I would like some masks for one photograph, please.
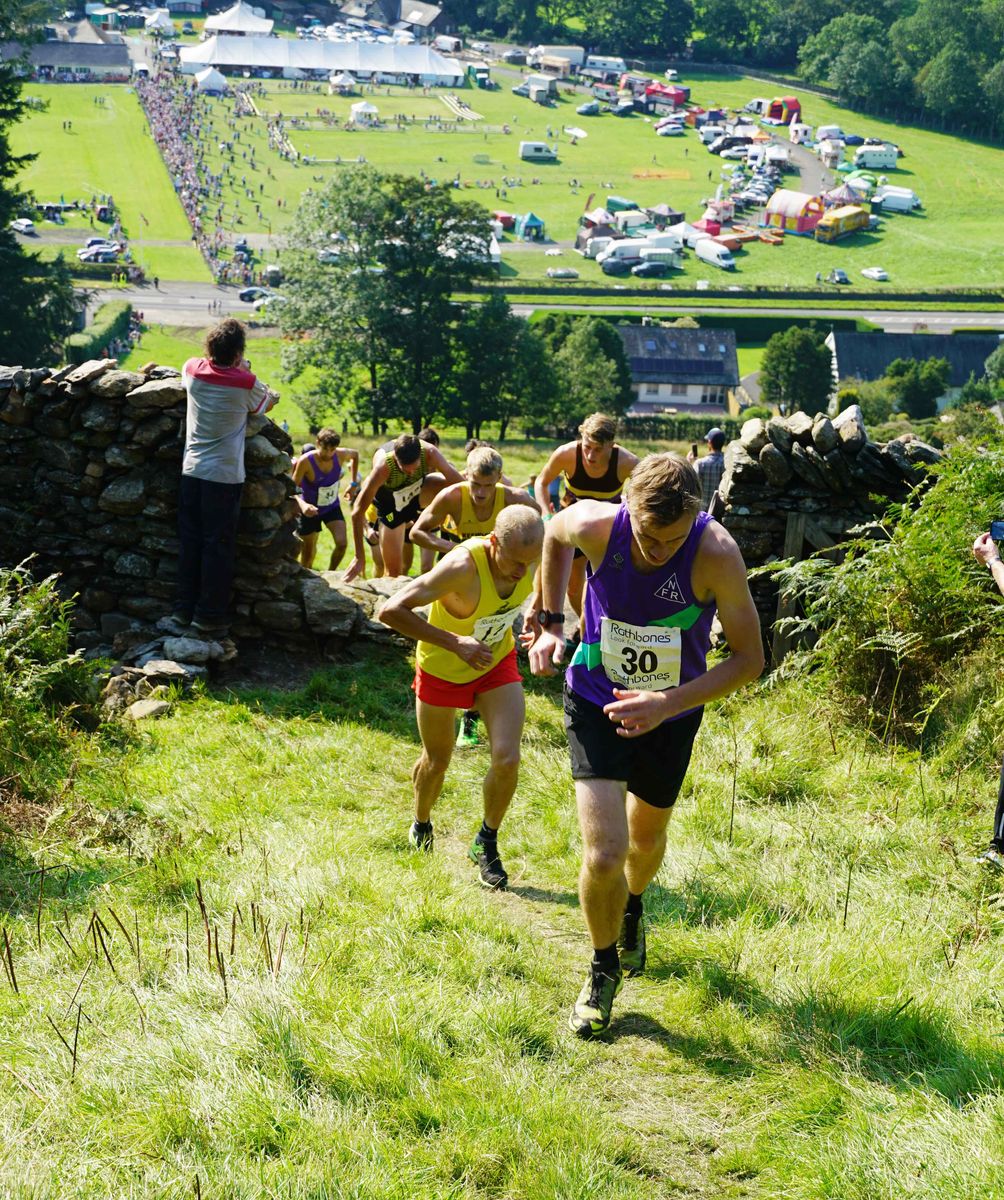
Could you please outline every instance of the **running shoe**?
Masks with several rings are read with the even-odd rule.
[[[569,1027],[577,1036],[588,1039],[601,1035],[609,1026],[613,1001],[621,988],[624,975],[619,969],[613,977],[591,965],[589,974],[569,1017]]]
[[[503,891],[507,889],[508,882],[508,876],[498,854],[496,843],[489,846],[476,837],[469,848],[469,856],[477,866],[479,871],[480,882],[486,889]]]
[[[477,712],[464,711],[461,716],[460,725],[455,745],[459,749],[468,749],[477,747],[480,743],[477,728],[478,716]]]
[[[428,829],[419,828],[418,823],[413,823],[409,830],[408,839],[409,844],[415,849],[426,852],[432,852],[434,844],[434,836],[431,824]]]
[[[623,919],[618,945],[621,967],[626,977],[631,978],[641,975],[644,971],[646,963],[646,941],[644,915],[642,913],[634,914],[626,912]]]
[[[995,846],[991,846],[974,858],[974,862],[979,865],[986,866],[999,870],[1004,870],[1004,853]]]

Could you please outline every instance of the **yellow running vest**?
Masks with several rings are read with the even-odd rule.
[[[438,678],[455,683],[469,683],[493,669],[514,647],[512,626],[515,615],[531,592],[535,572],[529,569],[519,581],[511,595],[503,599],[498,595],[487,559],[488,539],[472,539],[465,544],[477,567],[480,586],[480,597],[474,612],[467,618],[454,617],[438,599],[432,604],[429,620],[432,625],[460,636],[473,636],[493,650],[492,664],[484,670],[473,669],[453,652],[427,642],[418,641],[415,662],[420,669]]]
[[[475,513],[470,494],[470,483],[461,483],[461,510],[459,525],[452,516],[447,516],[444,520],[441,531],[442,537],[460,543],[474,536],[486,536],[493,531],[497,517],[505,506],[505,485],[501,483],[495,484],[495,496],[492,510],[487,518],[481,519]]]

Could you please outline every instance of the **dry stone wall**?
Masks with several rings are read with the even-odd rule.
[[[854,405],[831,420],[822,413],[813,417],[801,412],[785,418],[751,419],[743,425],[739,439],[726,447],[726,467],[719,491],[724,510],[720,518],[735,538],[750,568],[791,556],[803,557],[802,522],[794,526],[798,535],[792,540],[792,515],[805,517],[810,535],[804,548],[809,551],[828,539],[838,543],[854,531],[878,530],[875,523],[891,502],[904,499],[925,476],[925,467],[940,460],[940,451],[909,434],[885,444],[873,443],[868,437],[860,408]],[[766,577],[753,579],[751,588],[766,633],[777,615],[776,586]]]
[[[60,574],[65,592],[77,595],[75,641],[83,649],[121,657],[157,635],[156,621],[171,611],[177,573],[176,505],[184,440],[186,394],[178,370],[157,366],[139,372],[119,370],[114,360],[104,359],[56,370],[0,367],[0,562],[10,566],[34,554],[33,572]],[[239,526],[233,633],[237,639],[265,638],[287,645],[317,645],[318,641],[391,637],[389,630],[372,620],[376,606],[393,585],[385,580],[337,591],[338,575],[317,575],[298,566],[291,440],[270,418],[250,417],[245,444],[246,478]]]

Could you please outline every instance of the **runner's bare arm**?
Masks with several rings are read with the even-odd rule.
[[[456,520],[460,517],[460,492],[456,485],[451,485],[438,494],[429,506],[423,510],[418,519],[411,527],[408,535],[411,542],[421,547],[425,547],[435,551],[450,552],[456,543],[437,535],[434,531],[440,528],[447,515]]]
[[[677,688],[654,692],[613,689],[617,700],[603,709],[611,719],[621,722],[617,732],[626,737],[638,736],[652,729],[669,717],[728,695],[746,683],[758,678],[764,668],[764,656],[758,615],[749,590],[746,568],[738,548],[729,534],[719,526],[711,525],[707,531],[693,569],[692,581],[695,594],[703,600],[714,599],[730,651],[729,656],[710,670]]]
[[[340,463],[344,466],[347,461],[351,464],[352,476],[352,483],[355,484],[359,482],[359,454],[358,450],[352,449],[340,449],[336,452]]]
[[[521,504],[528,506],[539,512],[540,510],[537,499],[527,490],[510,486],[506,487],[505,501],[506,505]]]
[[[552,612],[562,612],[575,549],[581,549],[595,569],[602,562],[616,512],[610,504],[586,500],[578,502],[554,516],[546,527],[541,570],[540,589],[542,607]],[[564,627],[553,626],[558,632],[543,629],[529,653],[532,674],[554,675],[556,666],[561,664],[564,650]]]
[[[349,582],[357,577],[365,579],[365,561],[364,532],[366,520],[366,512],[381,485],[390,475],[383,453],[378,451],[374,458],[374,465],[352,507],[352,524],[354,557],[347,570],[345,580]]]
[[[534,487],[534,494],[541,511],[544,515],[553,511],[551,505],[548,490],[550,484],[565,470],[571,449],[572,455],[572,463],[574,467],[574,442],[559,447],[553,452],[542,470],[538,475]]]
[[[639,457],[619,446],[618,461],[618,477],[621,483],[624,483],[629,477],[639,461]]]
[[[433,570],[417,578],[387,600],[376,615],[381,622],[407,637],[436,645],[455,654],[469,666],[486,670],[492,663],[492,651],[483,643],[472,637],[464,637],[435,626],[412,610],[474,586],[477,580],[477,567],[469,552],[462,547],[455,547]]]
[[[296,461],[292,477],[295,484],[302,485],[305,479],[313,480],[313,470],[305,455]],[[307,502],[299,492],[294,496],[302,514],[309,516],[316,516],[318,511],[316,506]]]
[[[427,443],[423,443],[426,451],[426,460],[430,467],[441,472],[446,480],[450,484],[463,481],[464,477],[443,455],[439,449]]]

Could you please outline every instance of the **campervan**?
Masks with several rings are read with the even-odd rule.
[[[742,111],[752,113],[759,116],[765,116],[770,106],[770,102],[767,98],[759,97],[749,100],[743,107]]]
[[[857,148],[854,154],[853,163],[856,168],[873,169],[883,170],[896,168],[898,164],[898,151],[895,145],[887,143],[880,145],[863,145]]]
[[[844,154],[844,142],[839,139],[827,138],[819,141],[816,146],[816,151],[823,165],[830,169],[834,169],[842,163]]]
[[[545,142],[531,141],[520,141],[519,146],[519,155],[522,160],[534,162],[556,162],[558,158],[557,146],[552,146]]]
[[[735,268],[735,261],[731,251],[725,246],[709,237],[705,237],[698,241],[694,247],[695,255],[703,261],[725,270],[731,270]]]
[[[807,124],[798,122],[792,122],[789,127],[789,138],[792,143],[797,145],[811,142],[813,138],[813,127]]]
[[[542,74],[531,74],[525,79],[524,84],[528,89],[531,94],[535,88],[541,90],[546,97],[556,97],[558,93],[557,81],[553,77]]]
[[[651,225],[651,220],[646,212],[639,210],[620,211],[613,214],[613,224],[622,232],[627,233],[631,230]]]
[[[706,146],[712,144],[717,138],[722,137],[725,133],[724,127],[719,125],[708,124],[699,128],[698,132],[698,136],[701,142]]]
[[[638,254],[643,262],[657,262],[665,264],[674,269],[682,269],[683,261],[681,249],[670,246],[662,247],[643,245],[638,248]]]
[[[683,236],[675,227],[671,230],[653,231],[648,233],[644,239],[644,246],[655,249],[672,249],[681,250],[683,246]]]
[[[639,259],[639,250],[645,243],[628,239],[615,240],[605,249],[597,255],[596,260],[599,265],[611,260]]]
[[[839,125],[825,125],[818,127],[816,134],[817,140],[821,141],[826,139],[839,140],[843,141],[845,138],[845,134]]]
[[[462,39],[458,37],[450,35],[438,35],[433,39],[432,48],[443,53],[451,54],[459,52],[462,48],[463,44]]]
[[[921,202],[916,193],[909,189],[890,185],[884,185],[876,190],[871,197],[873,211],[879,209],[884,212],[908,212],[921,207]]]
[[[595,259],[609,247],[614,243],[615,239],[607,236],[588,238],[583,251],[584,258]]]
[[[585,67],[606,72],[615,72],[619,75],[627,71],[627,66],[623,58],[610,56],[594,55],[588,55],[585,61]]]

